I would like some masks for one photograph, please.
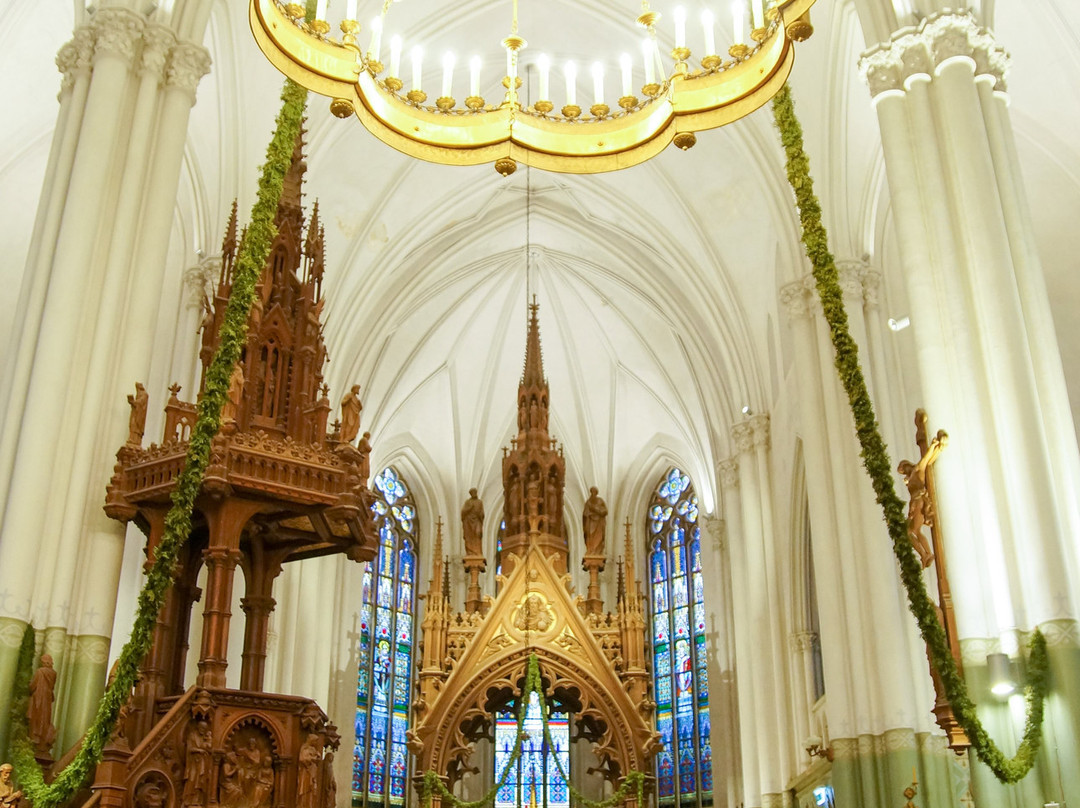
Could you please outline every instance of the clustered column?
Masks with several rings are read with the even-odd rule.
[[[59,750],[71,746],[92,717],[105,673],[105,664],[123,547],[123,534],[101,511],[100,490],[112,467],[112,453],[124,442],[128,413],[123,398],[136,380],[147,381],[188,117],[198,80],[210,69],[207,50],[129,8],[104,4],[61,50],[57,62],[63,74],[59,115],[23,282],[11,358],[5,370],[2,432],[0,436],[0,592],[0,620],[12,628],[2,636],[12,636],[30,620],[68,650],[59,655]],[[0,642],[0,750],[6,745],[7,699],[14,670],[14,648]],[[178,4],[176,17],[196,4]]]

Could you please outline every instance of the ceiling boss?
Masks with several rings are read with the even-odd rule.
[[[327,0],[319,0],[313,20],[306,21],[303,5],[275,0],[250,0],[250,23],[259,48],[282,73],[312,91],[331,98],[331,112],[343,118],[354,115],[383,142],[413,157],[454,166],[493,162],[500,175],[512,174],[518,162],[547,170],[570,173],[598,173],[633,166],[655,156],[671,142],[685,151],[696,143],[695,132],[714,128],[746,116],[769,100],[784,84],[795,60],[793,42],[804,41],[813,31],[807,12],[815,0],[737,0],[731,7],[732,43],[724,49],[716,46],[716,15],[707,7],[701,14],[700,56],[687,39],[687,13],[680,7],[673,8],[673,32],[660,28],[661,15],[644,0],[635,22],[646,32],[636,53],[608,54],[588,67],[593,100],[578,92],[578,65],[570,60],[559,66],[544,52],[535,59],[537,101],[525,99],[519,69],[527,42],[518,30],[517,0],[513,0],[510,33],[500,43],[507,53],[500,98],[484,99],[480,93],[483,65],[476,55],[468,61],[469,92],[461,103],[454,96],[456,59],[450,51],[443,56],[440,94],[423,85],[423,48],[400,35],[390,37],[388,61],[383,62],[383,34],[391,30],[390,0],[371,22],[368,48],[360,46],[357,0],[347,0],[336,32],[328,19]],[[565,78],[565,92],[552,93],[552,70]],[[618,83],[606,80],[607,68],[617,64]],[[403,76],[402,57],[407,44],[410,74]]]

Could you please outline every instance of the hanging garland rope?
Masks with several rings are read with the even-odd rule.
[[[835,365],[849,400],[865,466],[884,515],[908,601],[934,665],[943,682],[948,701],[978,755],[1002,783],[1017,783],[1032,769],[1041,741],[1041,730],[1048,677],[1047,641],[1037,628],[1032,636],[1029,647],[1027,683],[1025,687],[1026,719],[1023,737],[1014,757],[1007,758],[989,736],[978,717],[975,706],[949,648],[946,635],[925,586],[921,566],[910,541],[904,507],[895,490],[888,453],[880,433],[858,358],[858,347],[851,337],[834,259],[829,250],[818,199],[814,193],[808,158],[803,148],[802,129],[794,109],[789,87],[785,85],[772,101],[775,124],[779,130],[786,157],[787,176],[795,194],[802,230],[802,240],[813,267],[813,274],[835,351]]]
[[[177,554],[190,533],[192,513],[208,462],[212,442],[219,429],[223,405],[227,398],[230,378],[246,338],[247,322],[259,277],[277,233],[274,220],[285,176],[303,119],[307,91],[287,80],[281,96],[283,102],[259,181],[257,200],[235,264],[233,284],[220,333],[220,344],[207,371],[204,392],[198,404],[197,420],[192,430],[184,467],[177,479],[163,534],[139,597],[133,630],[117,661],[114,678],[105,693],[75,759],[58,774],[51,784],[46,784],[28,735],[26,709],[34,652],[34,629],[28,625],[23,639],[12,705],[12,756],[19,785],[35,808],[54,808],[70,799],[100,762],[104,746],[114,730],[121,709],[135,685],[138,670],[151,646],[154,626],[172,580]]]
[[[495,785],[480,799],[473,801],[462,801],[449,790],[438,773],[431,769],[424,773],[421,789],[421,808],[430,808],[433,795],[438,793],[442,804],[460,808],[486,808],[493,804],[498,792],[506,783],[510,773],[516,766],[522,754],[523,743],[527,736],[524,726],[531,694],[537,693],[542,718],[543,738],[549,751],[555,749],[550,733],[549,722],[549,708],[544,693],[538,658],[535,654],[530,654],[527,664],[525,681],[518,705],[517,728],[514,747]],[[572,804],[588,808],[614,808],[624,802],[631,793],[635,793],[639,807],[644,805],[643,799],[644,773],[635,770],[628,773],[619,787],[613,794],[601,801],[595,801],[587,798],[572,784],[557,755],[549,752],[555,763],[559,775],[568,787]],[[546,807],[546,789],[543,802]]]

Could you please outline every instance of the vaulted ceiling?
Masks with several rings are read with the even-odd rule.
[[[419,163],[374,140],[358,123],[330,117],[325,98],[311,98],[307,197],[318,198],[328,237],[326,334],[332,361],[327,376],[337,397],[354,381],[364,385],[364,428],[372,430],[377,462],[396,461],[428,507],[447,515],[472,484],[495,496],[501,451],[511,435],[514,395],[523,357],[526,294],[536,294],[541,307],[545,367],[552,387],[553,431],[567,448],[570,507],[578,509],[590,485],[597,484],[617,513],[636,508],[665,465],[676,461],[691,471],[707,511],[715,501],[714,465],[732,452],[726,432],[744,405],[769,411],[790,365],[776,289],[806,271],[769,110],[703,136],[687,154],[672,148],[648,164],[607,175],[581,177],[522,170],[503,180],[490,167],[452,168]],[[1080,250],[1080,97],[1080,11],[1071,0],[999,0],[989,6],[999,38],[1015,57],[1010,82],[1017,139],[1074,399],[1080,399],[1080,334],[1075,323],[1080,292],[1073,268]],[[812,12],[816,34],[798,49],[793,81],[836,256],[868,259],[887,274],[889,316],[902,316],[909,305],[900,286],[876,116],[855,65],[865,45],[859,18],[873,2],[820,0]],[[197,91],[181,179],[167,285],[180,295],[182,271],[216,250],[231,201],[247,210],[276,108],[281,79],[255,47],[247,27],[246,2],[217,0],[205,40],[215,64]],[[8,75],[7,115],[0,116],[0,283],[18,288],[55,119],[58,77],[50,63],[74,24],[71,0],[0,0],[0,57]],[[522,31],[530,41],[526,64],[542,49],[581,61],[634,48],[636,1],[521,0]],[[488,66],[501,65],[499,42],[508,27],[509,1],[442,4],[405,0],[394,5],[391,19],[434,52],[479,50]],[[0,326],[6,334],[17,299],[11,293],[0,300]],[[483,94],[495,97],[495,67]],[[439,78],[434,59],[429,58],[428,82]]]

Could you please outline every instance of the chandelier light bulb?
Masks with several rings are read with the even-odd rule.
[[[455,64],[455,58],[452,52],[447,51],[444,55],[443,60],[443,64],[442,97],[452,97],[452,86],[453,72]]]
[[[622,94],[624,97],[633,95],[632,82],[632,61],[631,56],[627,53],[623,53],[620,57],[621,74],[622,82]]]
[[[566,83],[567,104],[571,106],[576,105],[576,87],[577,69],[576,65],[573,61],[569,61],[565,65],[564,71]]]
[[[705,55],[715,55],[716,51],[714,31],[715,18],[713,12],[708,9],[702,10],[701,19],[704,35]]]
[[[381,17],[374,17],[371,22],[371,37],[368,52],[368,58],[373,61],[380,61],[382,26],[382,21]]]
[[[736,0],[732,5],[733,31],[733,41],[735,45],[745,44],[746,14],[746,8],[744,0]]]
[[[402,41],[400,36],[394,35],[391,39],[390,50],[391,50],[389,75],[400,79],[400,65],[402,49]]]
[[[542,53],[538,55],[537,62],[539,73],[539,80],[538,95],[540,100],[550,100],[549,84],[550,66],[550,60],[546,53]]]
[[[604,91],[604,65],[600,62],[594,62],[591,68],[593,81],[594,99],[594,104],[602,104]]]
[[[328,0],[318,0],[315,13],[315,19],[322,21],[326,21]]]
[[[347,0],[345,18],[348,20],[357,20],[357,0]]]
[[[655,83],[655,67],[653,57],[653,45],[649,37],[642,40],[641,47],[643,59],[645,78],[645,84],[648,85]]]
[[[686,36],[686,12],[685,8],[681,6],[677,6],[674,10],[673,14],[675,29],[675,48],[684,48]]]
[[[651,41],[653,57],[656,65],[657,74],[662,80],[666,72],[661,56],[659,46],[656,40],[654,39]]]
[[[763,0],[750,0],[753,23],[754,30],[763,29],[765,26],[764,5]]]
[[[473,55],[470,60],[470,95],[474,97],[479,97],[480,75],[482,63],[481,58],[477,55]]]
[[[412,79],[411,90],[421,91],[422,64],[423,56],[423,49],[419,46],[414,46],[411,51],[412,71]]]

